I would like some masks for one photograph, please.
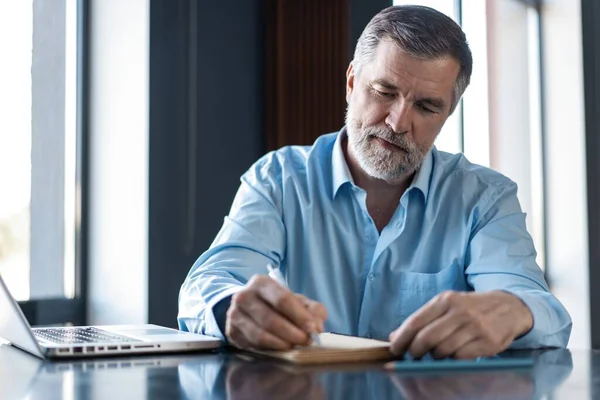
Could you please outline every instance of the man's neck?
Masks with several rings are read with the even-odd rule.
[[[415,173],[407,175],[391,182],[375,178],[367,174],[360,166],[358,162],[348,150],[346,137],[342,144],[344,156],[355,184],[365,190],[367,194],[366,204],[367,209],[377,228],[380,233],[390,221],[397,207],[401,197],[406,190],[410,185]]]

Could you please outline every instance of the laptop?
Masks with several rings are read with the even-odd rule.
[[[88,326],[66,327],[49,327],[31,328],[18,304],[12,296],[0,275],[0,338],[6,340],[11,345],[42,359],[89,357],[94,357],[114,355],[183,352],[214,349],[221,345],[221,341],[214,337],[195,334],[151,324],[135,325]]]

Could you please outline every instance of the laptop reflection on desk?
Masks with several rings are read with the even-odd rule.
[[[197,355],[185,353],[138,356],[133,355],[116,357],[45,360],[33,357],[13,346],[0,345],[0,400],[23,399],[33,400],[40,399],[111,399],[146,400],[154,385],[163,385],[160,398],[180,398],[167,393],[177,393],[178,383],[170,387],[167,380],[153,379],[158,376],[167,377],[178,374],[178,365],[198,360],[204,365],[218,362],[222,357],[217,353]]]
[[[217,338],[180,331],[173,329],[150,324],[136,325],[91,326],[67,327],[31,328],[18,304],[10,293],[0,275],[0,338],[5,339],[13,346],[40,358],[61,358],[94,357],[113,355],[163,353],[174,352],[184,352],[214,349],[221,345],[221,341]]]

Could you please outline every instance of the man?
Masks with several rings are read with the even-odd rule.
[[[372,19],[359,39],[354,58],[347,71],[347,125],[338,133],[321,136],[311,147],[287,147],[262,157],[244,176],[230,212],[212,246],[196,262],[181,289],[179,321],[181,329],[223,337],[240,348],[286,349],[310,342],[310,332],[324,330],[389,340],[394,353],[424,356],[468,358],[493,355],[510,347],[566,346],[572,323],[566,310],[550,292],[535,259],[536,253],[518,202],[516,184],[490,169],[471,164],[462,156],[437,151],[432,144],[469,83],[473,60],[463,32],[451,19],[428,7],[398,6],[385,9]],[[287,279],[289,290],[266,276],[268,263],[278,266]]]

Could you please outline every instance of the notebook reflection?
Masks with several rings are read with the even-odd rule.
[[[573,366],[570,351],[563,349],[540,351],[535,367],[527,370],[461,371],[400,373],[383,371],[380,365],[345,365],[314,367],[302,367],[283,363],[247,361],[236,357],[225,359],[216,370],[217,365],[185,364],[179,365],[179,376],[181,388],[186,398],[195,399],[213,398],[234,400],[263,398],[276,399],[313,399],[338,398],[346,400],[371,398],[436,399],[479,399],[483,398],[506,399],[523,399],[540,398],[553,392],[571,373]]]

